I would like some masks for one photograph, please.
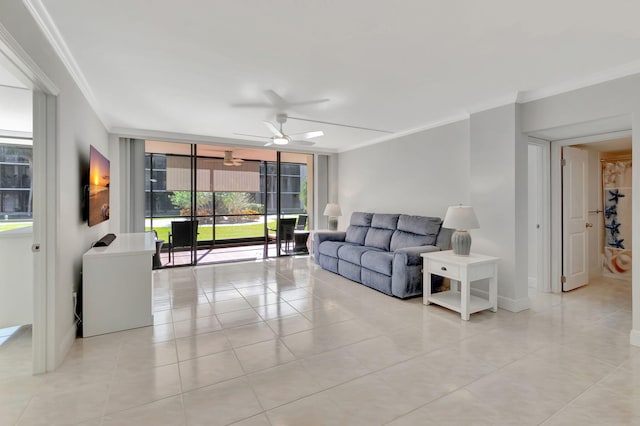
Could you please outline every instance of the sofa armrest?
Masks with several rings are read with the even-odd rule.
[[[334,231],[318,231],[313,233],[313,252],[316,259],[318,258],[319,248],[320,243],[327,241],[345,241],[346,236],[346,232]]]
[[[394,252],[394,267],[399,264],[406,265],[418,265],[422,264],[421,254],[429,252],[440,251],[440,248],[437,246],[430,245],[426,246],[410,247],[398,249]]]
[[[436,239],[436,245],[439,249],[443,251],[451,249],[451,237],[454,231],[453,229],[445,228],[441,228]]]

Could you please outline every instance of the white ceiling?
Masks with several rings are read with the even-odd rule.
[[[143,129],[238,139],[233,133],[270,135],[260,120],[273,120],[276,111],[232,108],[231,103],[264,101],[263,91],[271,88],[291,102],[330,97],[330,102],[286,112],[304,118],[388,130],[398,134],[463,117],[470,112],[520,99],[530,99],[555,88],[574,88],[593,80],[617,77],[625,70],[640,71],[639,27],[640,1],[612,0],[517,1],[509,0],[406,1],[356,0],[331,1],[261,0],[224,1],[202,0],[91,0],[41,0],[58,30],[64,50],[68,50],[94,96],[93,103],[109,128]],[[320,129],[327,135],[315,140],[317,148],[341,151],[387,138],[389,134],[291,120],[284,127],[289,134]]]

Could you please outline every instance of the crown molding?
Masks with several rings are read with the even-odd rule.
[[[223,145],[238,147],[269,149],[273,149],[264,146],[264,142],[258,142],[244,139],[240,139],[221,137],[171,132],[142,129],[115,127],[108,132],[113,136],[129,138],[153,140],[170,142],[197,143]],[[287,146],[287,151],[295,152],[310,153],[332,154],[337,152],[337,150],[324,148],[304,147]]]
[[[558,84],[539,89],[528,91],[519,92],[517,103],[525,103],[565,93],[599,84],[640,73],[640,60],[638,60],[600,72],[594,73],[588,76],[571,80]]]
[[[503,96],[495,98],[485,102],[477,103],[471,106],[466,109],[467,113],[470,115],[500,107],[517,103],[519,95],[519,92],[516,92]]]
[[[349,147],[339,150],[338,153],[342,153],[362,148],[368,146],[373,145],[392,140],[439,127],[469,119],[469,113],[461,113],[449,116],[437,121],[434,121],[422,126],[380,137]]]
[[[108,130],[111,124],[106,120],[105,115],[100,107],[96,98],[84,75],[59,31],[41,0],[23,0],[24,4],[38,25],[69,73],[104,126]]]
[[[18,75],[18,79],[22,81],[30,89],[38,88],[53,96],[58,95],[60,91],[57,87],[42,70],[32,59],[1,23],[0,26],[0,62],[11,72]]]

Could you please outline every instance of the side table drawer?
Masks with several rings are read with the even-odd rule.
[[[494,264],[483,264],[481,265],[475,265],[471,268],[470,268],[468,273],[469,275],[468,279],[471,281],[474,281],[482,279],[491,278],[494,274]]]
[[[437,261],[429,260],[428,265],[429,272],[434,274],[444,276],[453,279],[457,279],[460,277],[460,273],[459,266],[453,265],[446,263]]]

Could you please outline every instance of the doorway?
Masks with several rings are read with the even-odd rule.
[[[563,263],[563,256],[565,244],[563,240],[563,227],[562,152],[564,147],[572,147],[588,151],[587,170],[587,197],[585,203],[584,221],[582,225],[586,231],[586,242],[584,267],[590,276],[596,277],[601,275],[604,252],[602,242],[604,235],[604,207],[602,200],[601,158],[609,153],[631,148],[630,118],[626,117],[616,117],[611,119],[537,132],[529,135],[529,144],[535,143],[548,150],[549,155],[543,155],[544,163],[548,168],[542,171],[542,178],[537,173],[530,172],[529,177],[536,176],[548,193],[548,197],[542,197],[543,210],[548,219],[548,227],[542,227],[542,238],[547,240],[542,258],[537,259],[537,267],[542,268],[541,263],[548,262],[547,285],[539,284],[536,289],[546,292],[559,293],[563,292],[562,279],[567,269]],[[535,226],[534,216],[531,212],[540,200],[529,192],[529,227]],[[624,129],[600,133],[593,132],[596,127],[607,129]],[[536,246],[535,239],[530,237],[529,250]],[[529,277],[535,277],[536,268],[530,268]],[[586,136],[571,137],[577,134],[588,134]],[[529,164],[535,164],[530,155]],[[530,154],[537,150],[530,148]]]
[[[33,92],[5,69],[0,67],[0,270],[2,274],[0,281],[0,364],[10,368],[6,371],[0,368],[0,379],[7,374],[29,374],[34,369],[31,354],[32,348],[32,327],[34,320],[34,256],[30,249],[34,240],[33,225],[33,174],[34,170],[33,129]]]
[[[585,205],[579,213],[584,216],[584,227],[578,231],[585,236],[584,252],[582,256],[586,261],[583,273],[575,277],[579,279],[573,282],[568,274],[576,270],[575,265],[566,265],[563,272],[568,277],[563,284],[563,291],[568,291],[587,284],[593,279],[603,277],[631,281],[632,194],[632,163],[631,159],[632,147],[631,136],[563,147],[563,157],[573,157],[577,154],[582,157],[581,163],[587,173],[583,184],[571,183],[571,188],[584,188]],[[563,212],[567,211],[572,198],[565,195],[563,199]],[[565,254],[565,262],[571,262],[574,258]],[[569,181],[563,178],[563,185],[568,187]],[[564,247],[569,246],[565,235]],[[568,162],[563,168],[565,172],[569,166]]]
[[[24,194],[6,197],[14,199],[2,208],[7,210],[0,217],[6,224],[14,218],[13,232],[29,234],[19,252],[14,247],[10,253],[20,256],[20,262],[11,263],[11,267],[27,262],[21,273],[31,272],[30,295],[21,297],[29,299],[32,328],[21,335],[24,354],[20,359],[23,367],[30,368],[32,373],[37,374],[53,370],[55,366],[55,342],[54,337],[55,319],[52,315],[55,302],[50,296],[50,290],[55,288],[55,276],[48,272],[48,265],[55,264],[56,235],[52,231],[57,223],[56,198],[45,194],[56,194],[55,166],[48,160],[56,151],[56,97],[59,91],[55,85],[4,29],[0,27],[0,80],[4,89],[19,88],[28,99],[27,113],[18,114],[26,118],[15,117],[19,109],[12,96],[0,96],[2,102],[9,100],[9,114],[3,114],[3,119],[12,118],[2,123],[5,152],[11,159],[8,169],[13,169],[13,174],[4,175],[6,185]],[[16,230],[16,222],[28,222],[29,208],[31,217],[30,225]],[[9,273],[2,267],[3,283],[16,284],[11,280],[3,279]],[[23,124],[14,129],[6,123],[17,120]],[[7,366],[9,374],[15,374],[12,362],[1,364]],[[26,160],[30,148],[31,160]],[[2,259],[8,261],[8,257]]]

